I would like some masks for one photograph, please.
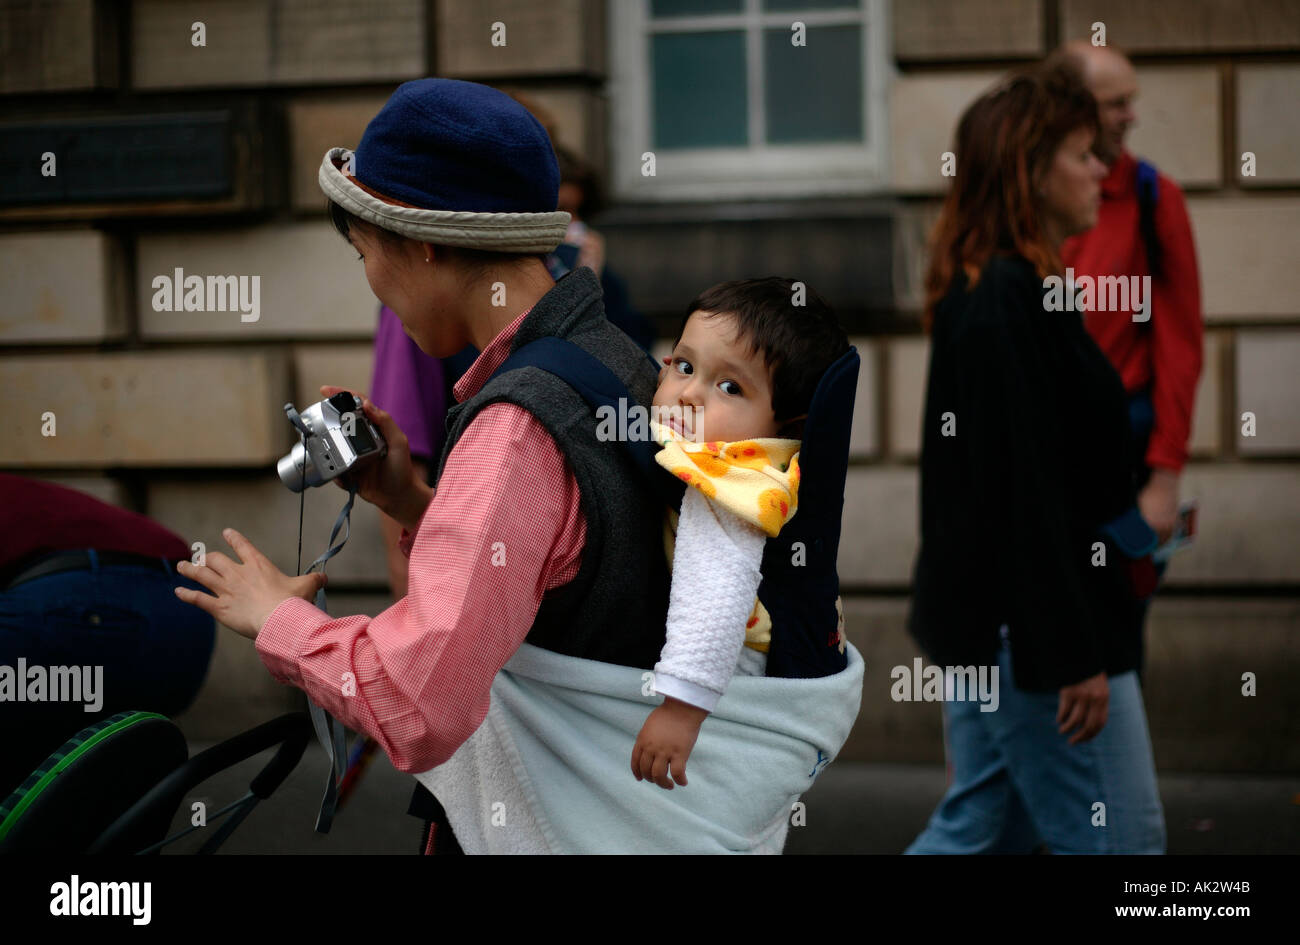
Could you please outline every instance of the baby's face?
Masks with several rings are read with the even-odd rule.
[[[690,316],[681,338],[673,350],[671,362],[662,369],[653,403],[657,407],[682,407],[683,423],[676,423],[676,411],[665,415],[663,422],[684,437],[695,442],[732,441],[775,436],[779,428],[772,409],[772,375],[760,353],[751,354],[747,342],[737,337],[735,321],[731,315],[696,312]]]

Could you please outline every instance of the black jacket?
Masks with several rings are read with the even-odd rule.
[[[999,626],[1007,624],[1016,687],[1048,692],[1104,671],[1112,675],[1138,667],[1140,615],[1117,548],[1105,547],[1105,567],[1093,565],[1099,527],[1131,507],[1135,493],[1128,461],[1129,435],[1125,395],[1118,375],[1086,332],[1078,312],[1045,311],[1043,282],[1029,262],[1018,256],[994,256],[969,294],[962,274],[935,310],[924,418],[921,466],[921,543],[914,576],[910,631],[932,661],[942,665],[976,665],[996,662]]]

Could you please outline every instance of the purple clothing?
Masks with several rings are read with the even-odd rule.
[[[401,430],[407,435],[412,456],[435,464],[440,454],[445,434],[446,396],[444,374],[441,361],[423,352],[406,333],[398,317],[386,305],[380,311],[375,340],[374,365],[370,393],[373,402],[392,416]]]

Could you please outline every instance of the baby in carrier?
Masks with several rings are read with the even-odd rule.
[[[666,641],[655,668],[654,685],[665,701],[649,714],[635,742],[630,765],[637,780],[648,779],[666,789],[686,784],[685,767],[703,721],[716,706],[733,674],[764,676],[773,623],[757,596],[765,544],[797,512],[801,426],[823,372],[850,348],[830,308],[805,284],[778,277],[722,283],[705,291],[690,304],[672,353],[660,374],[651,429],[661,447],[655,461],[687,484],[679,513],[667,512],[665,543],[672,570]]]

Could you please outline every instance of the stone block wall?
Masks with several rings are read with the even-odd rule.
[[[558,138],[608,172],[614,122],[609,34],[619,3],[446,0],[207,0],[62,0],[0,5],[0,126],[72,131],[136,197],[82,190],[69,199],[0,202],[0,381],[19,398],[0,469],[59,482],[151,515],[186,539],[221,548],[220,527],[237,526],[288,572],[295,566],[298,502],[275,478],[273,463],[293,442],[280,405],[313,401],[322,382],[368,388],[377,303],[349,249],[327,225],[315,174],[326,147],[356,145],[367,122],[400,82],[430,74],[486,82],[523,94],[549,112]],[[1159,765],[1177,769],[1285,771],[1300,765],[1300,541],[1300,278],[1294,235],[1300,227],[1300,19],[1286,0],[1170,4],[1113,0],[910,0],[889,4],[887,184],[870,196],[649,206],[617,198],[598,224],[638,306],[667,334],[696,291],[739,272],[800,274],[835,304],[862,356],[840,562],[850,634],[869,661],[862,713],[846,758],[937,762],[943,755],[937,707],[892,702],[888,669],[918,655],[903,627],[916,537],[916,465],[928,346],[918,321],[925,238],[944,187],[939,164],[962,108],[1001,73],[1105,22],[1110,43],[1132,52],[1142,89],[1131,146],[1184,186],[1195,230],[1208,332],[1184,494],[1201,500],[1200,542],[1176,560],[1150,618],[1148,706]],[[296,699],[262,673],[248,643],[223,630],[207,686],[182,723],[193,737],[219,738],[257,723]],[[333,611],[377,613],[389,604],[378,514],[361,505],[347,550],[330,564]],[[258,277],[257,314],[232,302],[221,311],[159,311],[154,279],[184,274]],[[158,167],[141,166],[130,150],[135,122],[161,127],[192,118]],[[309,496],[304,551],[320,552],[343,494],[331,488]],[[34,181],[41,153],[3,154]],[[1240,696],[1240,674],[1258,673],[1259,697]],[[44,413],[57,416],[57,436],[41,436]],[[1255,175],[1243,176],[1243,151],[1255,155]],[[1255,436],[1242,436],[1244,413],[1254,415]],[[506,45],[490,42],[497,23],[505,24]],[[74,171],[78,155],[57,154]]]

